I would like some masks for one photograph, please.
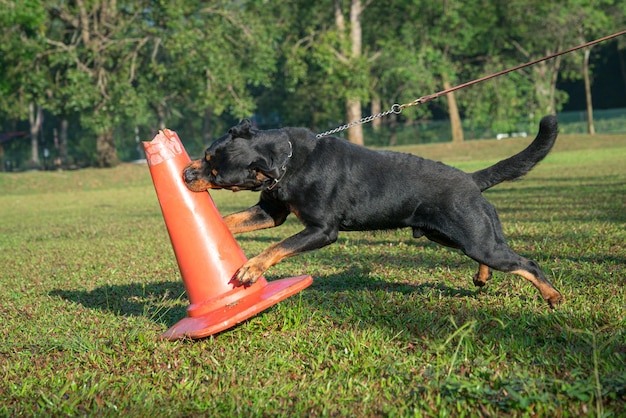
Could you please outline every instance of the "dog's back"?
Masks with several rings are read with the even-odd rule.
[[[294,135],[290,131],[290,136],[294,143],[294,166],[286,177],[281,196],[289,201],[291,206],[298,206],[298,216],[303,223],[316,222],[323,218],[327,224],[337,224],[341,231],[391,229],[416,226],[415,221],[416,215],[433,210],[435,206],[446,207],[457,199],[467,199],[470,194],[480,196],[480,191],[473,181],[471,175],[448,165],[410,154],[388,151],[374,150],[352,144],[339,138],[325,137],[316,139],[311,135]],[[298,178],[298,190],[290,189],[290,178]],[[299,155],[298,150],[307,147],[307,152]],[[306,199],[301,202],[293,200]]]
[[[323,137],[315,140],[309,130],[298,128],[290,128],[290,136],[303,138],[310,148],[309,152],[316,154],[333,173],[340,173],[348,179],[353,178],[370,183],[373,187],[386,188],[395,181],[399,184],[416,183],[409,181],[412,177],[419,183],[435,182],[431,186],[437,187],[437,179],[456,177],[457,181],[464,182],[463,172],[452,167],[413,155],[389,151],[377,151],[358,146],[334,137]],[[480,190],[483,191],[505,181],[512,181],[523,177],[545,158],[552,148],[556,140],[558,132],[558,122],[554,115],[542,117],[537,136],[529,146],[517,154],[482,170],[467,174]]]

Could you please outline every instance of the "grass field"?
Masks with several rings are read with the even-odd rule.
[[[501,185],[485,193],[499,211],[509,243],[516,251],[537,261],[565,298],[565,303],[550,311],[534,287],[519,277],[498,272],[483,290],[471,285],[476,265],[464,256],[423,240],[411,240],[409,230],[369,233],[344,233],[333,246],[284,261],[267,272],[268,280],[310,273],[316,279],[309,288],[220,335],[196,341],[163,342],[157,337],[184,316],[188,303],[147,167],[127,164],[114,169],[59,172],[0,173],[0,416],[428,416],[626,416],[626,138],[622,136],[561,137],[552,154],[523,181]],[[520,150],[528,140],[511,140],[432,145],[402,149],[453,164],[465,170],[475,170]],[[238,242],[249,256],[299,229],[298,222],[291,220],[284,227],[237,236]],[[213,196],[222,214],[246,207],[256,201],[255,193],[214,192]]]

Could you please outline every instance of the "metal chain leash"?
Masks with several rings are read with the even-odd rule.
[[[316,135],[316,138],[318,138],[334,134],[341,131],[351,128],[351,127],[363,124],[368,123],[376,119],[381,118],[390,114],[401,114],[403,107],[407,107],[404,105],[394,104],[389,110],[365,117],[357,121],[342,125],[336,128]]]
[[[514,71],[518,70],[545,60],[551,59],[564,54],[608,40],[622,35],[626,34],[626,29],[613,34],[576,46],[567,50],[558,52],[533,61],[528,62],[487,76],[467,82],[445,90],[429,95],[421,97],[409,103],[403,104],[394,104],[389,110],[374,115],[368,116],[356,121],[340,126],[336,128],[316,135],[316,138],[318,138],[337,133],[355,126],[367,123],[390,114],[400,114],[405,108],[422,104],[446,94],[508,73]]]

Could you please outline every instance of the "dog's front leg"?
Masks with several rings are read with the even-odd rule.
[[[285,258],[304,252],[321,248],[336,241],[338,235],[336,231],[328,231],[321,228],[307,228],[299,233],[271,246],[256,256],[247,261],[236,273],[232,280],[241,284],[254,283],[265,271]]]
[[[231,214],[224,217],[223,220],[229,229],[233,234],[248,232],[260,229],[271,228],[279,225],[283,223],[289,212],[280,212],[272,213],[257,204],[257,205],[237,213]]]

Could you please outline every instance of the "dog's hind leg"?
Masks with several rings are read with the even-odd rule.
[[[516,269],[509,272],[511,273],[519,275],[530,281],[541,293],[544,299],[549,305],[549,306],[553,308],[562,301],[562,295],[554,287],[550,281],[548,281],[536,263],[531,260],[525,260],[528,265],[528,268]]]
[[[517,254],[505,244],[499,244],[496,248],[482,249],[474,248],[466,254],[480,263],[479,271],[477,275],[478,279],[474,278],[474,283],[478,285],[477,280],[482,284],[481,275],[482,272],[483,277],[490,267],[497,270],[521,276],[533,284],[539,291],[550,307],[553,307],[561,301],[562,297],[552,284],[545,276],[536,262],[522,257]]]
[[[492,271],[487,265],[483,264],[479,264],[478,272],[474,275],[473,280],[474,285],[478,287],[482,287],[486,285],[486,283],[492,276]]]
[[[475,284],[480,285],[488,279],[489,268],[504,272],[516,274],[521,276],[533,284],[539,291],[548,304],[553,307],[561,301],[561,295],[545,276],[536,262],[525,258],[514,252],[507,244],[495,208],[485,200],[481,198],[476,200],[470,206],[474,208],[470,219],[468,214],[459,212],[454,218],[449,218],[449,232],[451,237],[455,238],[464,253],[480,264],[478,273],[474,280]]]
[[[430,240],[444,246],[451,248],[459,249],[462,248],[448,237],[434,230],[417,228],[413,228],[413,237],[418,238],[425,235]],[[485,286],[487,281],[493,276],[491,270],[486,264],[480,264],[478,272],[474,275],[473,280],[474,285],[481,287]]]

